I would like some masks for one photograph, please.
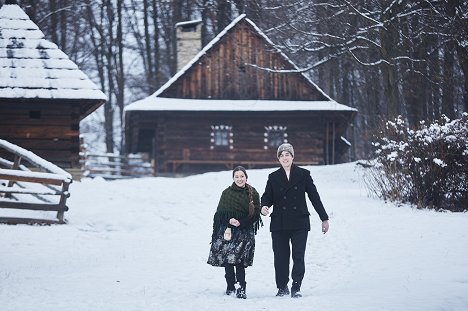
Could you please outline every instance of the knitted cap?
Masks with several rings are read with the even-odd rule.
[[[277,157],[279,158],[282,152],[285,151],[289,152],[293,158],[294,156],[294,150],[292,145],[288,143],[282,143],[278,148],[277,153]]]

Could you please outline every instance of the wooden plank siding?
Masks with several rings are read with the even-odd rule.
[[[294,73],[277,73],[259,69],[248,65],[253,64],[263,68],[282,69],[291,70],[295,68],[283,57],[279,57],[279,53],[273,50],[257,32],[246,21],[240,21],[240,25],[232,29],[205,55],[200,58],[198,62],[188,69],[178,82],[171,85],[160,95],[162,97],[181,98],[216,99],[250,99],[273,100],[279,99],[284,100],[328,100],[325,96],[316,89],[311,87],[310,82],[300,74]]]
[[[12,143],[32,151],[38,155],[59,166],[64,168],[79,167],[79,125],[82,108],[76,102],[67,100],[46,102],[46,100],[35,102],[20,100],[17,102],[11,100],[9,101],[0,101],[0,138],[4,139]],[[4,154],[0,154],[0,157],[5,156],[7,159],[9,155]]]
[[[231,112],[227,114],[220,112],[199,112],[195,111],[185,112],[146,112],[142,113],[135,112],[129,115],[126,125],[134,130],[127,131],[127,135],[132,135],[132,139],[126,138],[132,144],[128,147],[131,153],[141,152],[138,140],[138,129],[153,129],[155,134],[153,142],[157,146],[149,146],[144,150],[148,151],[157,163],[157,172],[170,172],[178,168],[174,163],[184,164],[187,172],[191,172],[190,164],[206,164],[205,168],[213,169],[214,164],[226,164],[220,167],[229,167],[228,163],[247,164],[259,163],[256,167],[269,167],[277,165],[276,154],[276,148],[264,149],[265,144],[264,140],[265,126],[278,125],[287,126],[288,141],[294,145],[297,152],[295,161],[311,164],[326,164],[325,153],[326,122],[336,122],[335,134],[341,135],[345,131],[349,117],[338,113],[333,114],[320,112],[271,112],[267,114],[260,112]],[[227,125],[232,126],[233,149],[226,147],[216,147],[210,150],[212,125]]]

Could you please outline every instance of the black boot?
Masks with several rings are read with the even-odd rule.
[[[278,293],[275,295],[281,297],[287,295],[289,295],[290,292],[288,287],[287,285],[283,287],[278,289]]]
[[[228,286],[225,293],[229,296],[234,294],[236,291],[235,286],[234,288],[234,284],[231,288],[228,284]]]
[[[246,284],[245,282],[239,285],[241,286],[237,289],[236,297],[241,299],[245,299],[247,298],[246,293]]]
[[[297,282],[293,282],[291,289],[291,297],[294,298],[298,298],[302,297],[300,290],[301,283]]]

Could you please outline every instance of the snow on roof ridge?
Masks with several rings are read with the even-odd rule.
[[[6,18],[7,19],[17,19],[28,20],[30,19],[28,15],[20,8],[18,4],[14,4],[6,3],[0,8],[0,19]]]

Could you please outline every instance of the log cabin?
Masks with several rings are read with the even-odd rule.
[[[13,0],[7,0],[0,10],[0,138],[29,150],[55,164],[63,168],[79,169],[79,127],[80,121],[100,106],[106,101],[106,96],[55,44],[45,39],[41,30]],[[8,156],[0,153],[0,157]]]
[[[242,14],[230,24],[178,71],[175,76],[149,97],[132,103],[125,108],[125,136],[127,153],[148,153],[152,159],[157,174],[193,173],[230,169],[237,165],[253,168],[277,166],[276,149],[283,142],[292,143],[296,151],[295,163],[305,165],[340,163],[344,161],[349,142],[344,136],[357,110],[351,107],[338,103],[329,97],[314,83],[283,53],[273,43],[254,23]],[[200,20],[193,23],[182,23],[175,26],[178,35],[197,30]]]

